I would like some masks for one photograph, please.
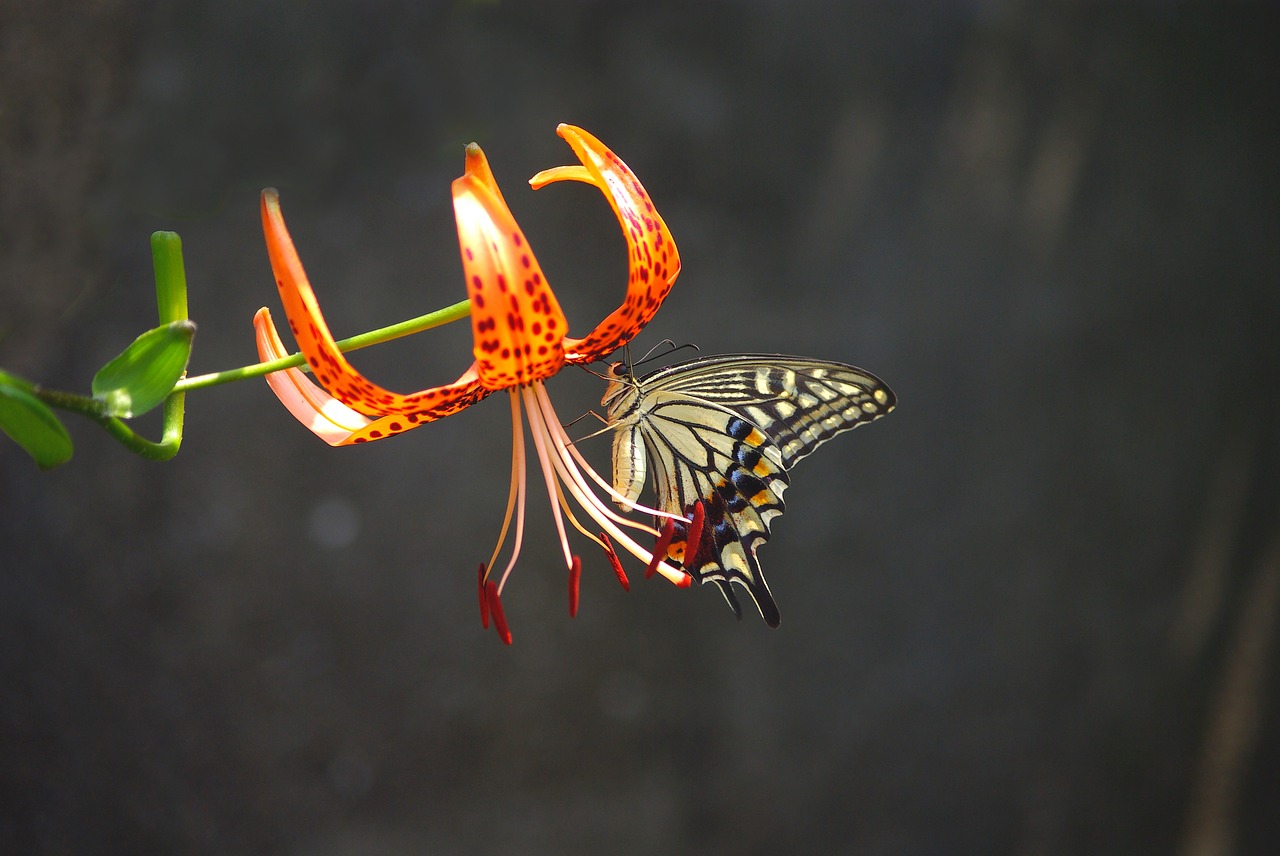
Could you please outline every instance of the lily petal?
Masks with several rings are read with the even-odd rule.
[[[261,193],[261,213],[270,261],[293,335],[320,385],[339,401],[358,413],[374,417],[397,415],[414,418],[401,420],[401,431],[459,411],[485,397],[491,391],[481,386],[472,367],[454,383],[405,395],[375,385],[354,369],[337,347],[324,319],[282,216],[277,191],[268,188]],[[399,432],[374,429],[378,434],[367,439],[377,439]]]
[[[498,190],[484,154],[474,142],[467,146],[465,173],[453,182],[453,197],[462,261],[470,299],[475,356],[480,384],[487,390],[501,389],[544,379],[556,373],[564,364],[563,342],[568,323],[522,232]]]
[[[589,132],[575,126],[561,123],[556,131],[573,148],[583,165],[558,167],[540,172],[529,181],[534,190],[556,181],[573,180],[593,184],[602,191],[615,211],[624,232],[629,251],[629,276],[626,297],[622,305],[582,339],[565,339],[566,361],[573,364],[593,362],[630,341],[651,319],[666,297],[680,270],[680,258],[671,235],[644,188],[624,162]]]
[[[297,367],[265,375],[268,385],[293,416],[331,446],[341,445],[353,433],[369,425],[374,420],[346,406],[312,382]],[[271,319],[269,310],[264,307],[255,314],[254,321],[258,354],[261,361],[265,362],[289,356]]]

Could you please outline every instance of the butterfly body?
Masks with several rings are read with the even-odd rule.
[[[731,584],[747,589],[768,625],[777,626],[781,617],[755,556],[757,546],[769,538],[771,522],[783,513],[789,468],[831,437],[879,418],[893,409],[897,399],[884,383],[866,371],[846,364],[782,355],[746,354],[705,357],[665,367],[638,379],[621,362],[612,365],[603,404],[613,435],[614,488],[631,502],[637,499],[649,474],[653,477],[658,509],[690,518],[676,521],[667,556],[702,582],[715,582],[739,617],[742,613]],[[695,505],[702,505],[702,527],[693,526]]]

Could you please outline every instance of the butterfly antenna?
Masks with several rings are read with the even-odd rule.
[[[670,355],[686,348],[691,348],[696,351],[700,350],[696,344],[690,342],[681,345],[677,345],[670,339],[664,339],[648,351],[642,359],[634,364],[638,366],[655,359],[662,357],[669,357]],[[655,353],[660,346],[667,345],[667,350],[660,353]]]
[[[660,348],[666,347],[667,349],[663,354],[669,353],[676,350],[676,344],[669,338],[665,338],[650,348],[634,365],[641,365],[661,354],[657,353]]]

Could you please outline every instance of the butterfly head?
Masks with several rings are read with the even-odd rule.
[[[623,407],[623,402],[633,399],[638,393],[638,385],[631,368],[626,361],[614,361],[609,366],[603,375],[608,384],[600,402],[608,413],[614,413]]]

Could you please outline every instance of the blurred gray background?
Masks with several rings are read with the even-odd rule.
[[[12,443],[0,444],[0,853],[1033,854],[1270,853],[1279,834],[1280,411],[1280,205],[1275,14],[1262,5],[965,3],[958,4],[370,2],[0,3],[0,365],[56,387],[86,390],[93,371],[156,320],[147,236],[171,228],[184,238],[198,374],[254,361],[250,317],[263,304],[279,312],[256,213],[259,188],[278,185],[290,227],[336,334],[348,335],[444,306],[464,296],[449,194],[466,141],[481,142],[576,331],[587,331],[622,295],[626,258],[613,216],[595,189],[560,184],[533,194],[523,182],[537,170],[573,160],[553,128],[567,120],[593,130],[639,173],[674,233],[686,263],[674,292],[638,343],[696,342],[704,353],[777,350],[853,362],[884,376],[901,397],[897,413],[826,448],[794,471],[787,513],[760,554],[784,615],[780,630],[732,617],[717,593],[640,580],[624,595],[596,550],[576,541],[586,566],[581,616],[567,619],[563,572],[539,478],[532,472],[531,537],[505,600],[516,643],[508,649],[478,625],[474,570],[493,547],[506,498],[510,417],[501,398],[383,444],[335,451],[310,436],[256,380],[189,395],[182,454],[164,465],[134,458],[89,423],[68,416],[77,454],[67,467],[41,474]],[[405,392],[453,379],[469,362],[469,329],[459,324],[355,356],[371,378]],[[602,383],[575,369],[551,382],[564,419],[596,406]],[[603,470],[608,439],[587,446]]]

